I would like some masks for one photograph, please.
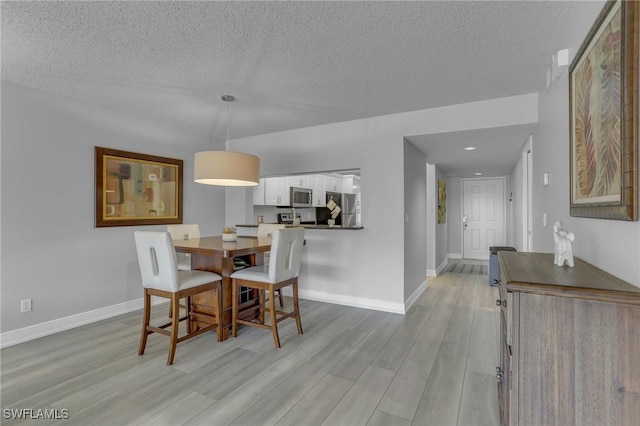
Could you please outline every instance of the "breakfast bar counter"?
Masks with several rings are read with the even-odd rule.
[[[302,223],[299,225],[294,225],[288,224],[285,226],[289,228],[292,227],[302,227],[306,229],[312,229],[335,230],[361,230],[365,228],[363,226],[347,227],[343,227],[340,225],[332,225],[318,224],[306,223]],[[254,224],[236,224],[235,227],[238,228],[258,228],[258,223]]]

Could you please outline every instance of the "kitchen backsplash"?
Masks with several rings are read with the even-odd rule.
[[[277,223],[277,213],[284,213],[292,211],[288,208],[280,208],[272,206],[261,206],[253,205],[253,222],[257,223],[257,215],[264,215],[264,223]],[[302,222],[315,222],[316,216],[315,208],[296,208],[296,212],[300,214]]]

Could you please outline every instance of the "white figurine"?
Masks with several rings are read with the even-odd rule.
[[[555,252],[554,253],[554,264],[558,266],[563,266],[566,260],[569,267],[574,267],[572,244],[575,238],[574,233],[564,231],[563,228],[562,222],[559,221],[554,223],[553,227],[554,231]]]

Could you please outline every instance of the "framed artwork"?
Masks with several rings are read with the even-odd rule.
[[[638,114],[637,94],[638,89],[638,7],[637,2],[616,0],[607,2],[571,63],[569,71],[570,119],[570,216],[633,221],[638,219],[637,193],[638,189],[638,140],[637,136]]]
[[[438,224],[442,224],[446,223],[446,182],[438,179]]]
[[[95,147],[95,227],[146,225],[182,224],[183,160],[174,159],[99,147]]]

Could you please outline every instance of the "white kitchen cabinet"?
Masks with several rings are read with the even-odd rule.
[[[325,189],[326,191],[335,192],[342,192],[342,183],[341,179],[329,176],[325,176]]]
[[[265,179],[260,177],[259,181],[259,185],[253,188],[253,205],[265,205]]]
[[[298,175],[296,176],[289,176],[288,178],[289,186],[308,188],[311,188],[310,183],[310,176],[308,175]]]
[[[277,177],[265,178],[265,205],[289,205],[290,191],[289,178],[285,176],[283,177]]]
[[[342,191],[340,192],[347,193],[354,193],[353,186],[353,177],[344,177],[342,181]]]
[[[342,179],[342,193],[349,193],[356,194],[360,192],[360,178],[356,176],[348,176]]]
[[[313,191],[313,205],[317,207],[323,207],[326,205],[325,194],[326,196],[325,183],[325,175],[309,175],[309,184]]]

